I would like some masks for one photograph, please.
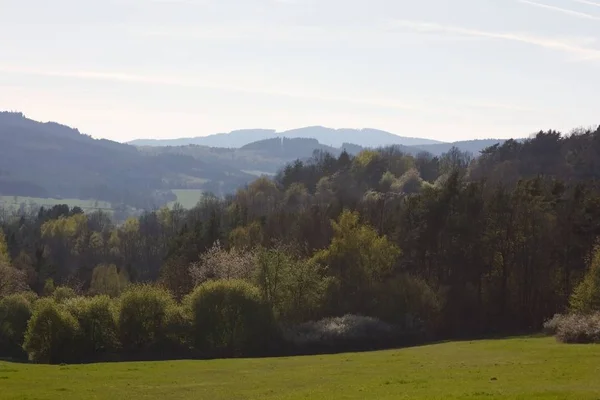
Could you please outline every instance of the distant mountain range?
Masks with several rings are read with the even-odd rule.
[[[158,140],[152,139],[140,139],[129,142],[129,144],[140,146],[171,146],[202,145],[211,147],[234,148],[240,148],[253,142],[280,137],[291,138],[308,138],[315,139],[321,144],[337,148],[342,147],[344,143],[350,143],[365,147],[378,147],[392,145],[417,146],[424,145],[443,144],[444,142],[428,139],[398,136],[392,133],[374,129],[334,129],[318,126],[314,126],[279,132],[274,130],[260,129],[239,130],[228,133],[222,133],[200,137]]]
[[[223,195],[242,187],[260,175],[274,175],[288,163],[309,158],[317,151],[328,152],[337,157],[343,150],[354,155],[366,148],[375,148],[391,145],[406,153],[415,155],[422,152],[440,155],[454,146],[477,155],[481,150],[502,141],[498,140],[480,140],[446,143],[425,139],[401,137],[387,132],[368,129],[359,130],[347,129],[337,130],[319,127],[305,128],[280,133],[270,130],[247,130],[193,139],[182,139],[166,141],[134,141],[136,146],[105,140],[97,140],[70,127],[52,122],[42,123],[26,118],[22,113],[0,112],[0,196],[14,196],[44,198],[69,198],[105,201],[117,206],[125,205],[140,209],[154,208],[176,199],[175,189],[191,189]],[[188,143],[201,140],[202,145]]]

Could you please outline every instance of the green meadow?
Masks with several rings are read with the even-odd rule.
[[[455,342],[380,352],[264,359],[238,359],[207,361],[179,361],[50,366],[0,362],[0,398],[4,400],[29,399],[67,400],[86,399],[301,399],[600,399],[600,345],[561,345],[552,338],[513,338],[501,340]]]

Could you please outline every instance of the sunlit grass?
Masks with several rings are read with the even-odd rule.
[[[18,399],[284,399],[576,399],[600,399],[600,345],[563,345],[550,338],[516,338],[514,339],[450,343],[380,352],[271,359],[155,362],[54,366],[0,363],[0,398],[7,400]]]

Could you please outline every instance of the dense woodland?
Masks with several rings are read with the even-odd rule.
[[[100,358],[105,353],[173,357],[183,354],[200,357],[277,354],[324,351],[339,348],[372,346],[368,339],[375,337],[380,345],[398,345],[424,340],[535,332],[553,315],[574,309],[589,312],[600,309],[600,253],[595,250],[600,228],[600,192],[596,181],[600,172],[600,129],[577,131],[565,137],[554,131],[541,132],[529,140],[508,142],[487,149],[476,159],[454,148],[439,158],[423,153],[413,157],[393,148],[363,151],[357,155],[317,153],[308,161],[298,161],[285,167],[274,179],[260,178],[225,199],[207,195],[193,210],[163,208],[115,225],[106,213],[90,213],[59,206],[27,215],[2,215],[0,293],[6,296],[26,290],[28,294],[4,302],[5,313],[10,304],[20,304],[22,315],[30,316],[29,325],[13,331],[13,352],[23,346],[33,360],[51,362]],[[59,337],[88,339],[87,350],[70,357],[40,339],[45,321],[61,321]],[[89,330],[90,318],[111,332],[110,347]],[[363,332],[344,341],[354,328]]]

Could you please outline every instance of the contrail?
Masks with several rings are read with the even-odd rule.
[[[600,16],[597,16],[590,14],[573,10],[563,8],[550,5],[529,0],[517,0],[520,2],[526,4],[559,12],[576,17],[586,19],[600,21]],[[587,1],[587,0],[571,0],[574,1]],[[600,6],[600,5],[596,4],[596,5]]]

